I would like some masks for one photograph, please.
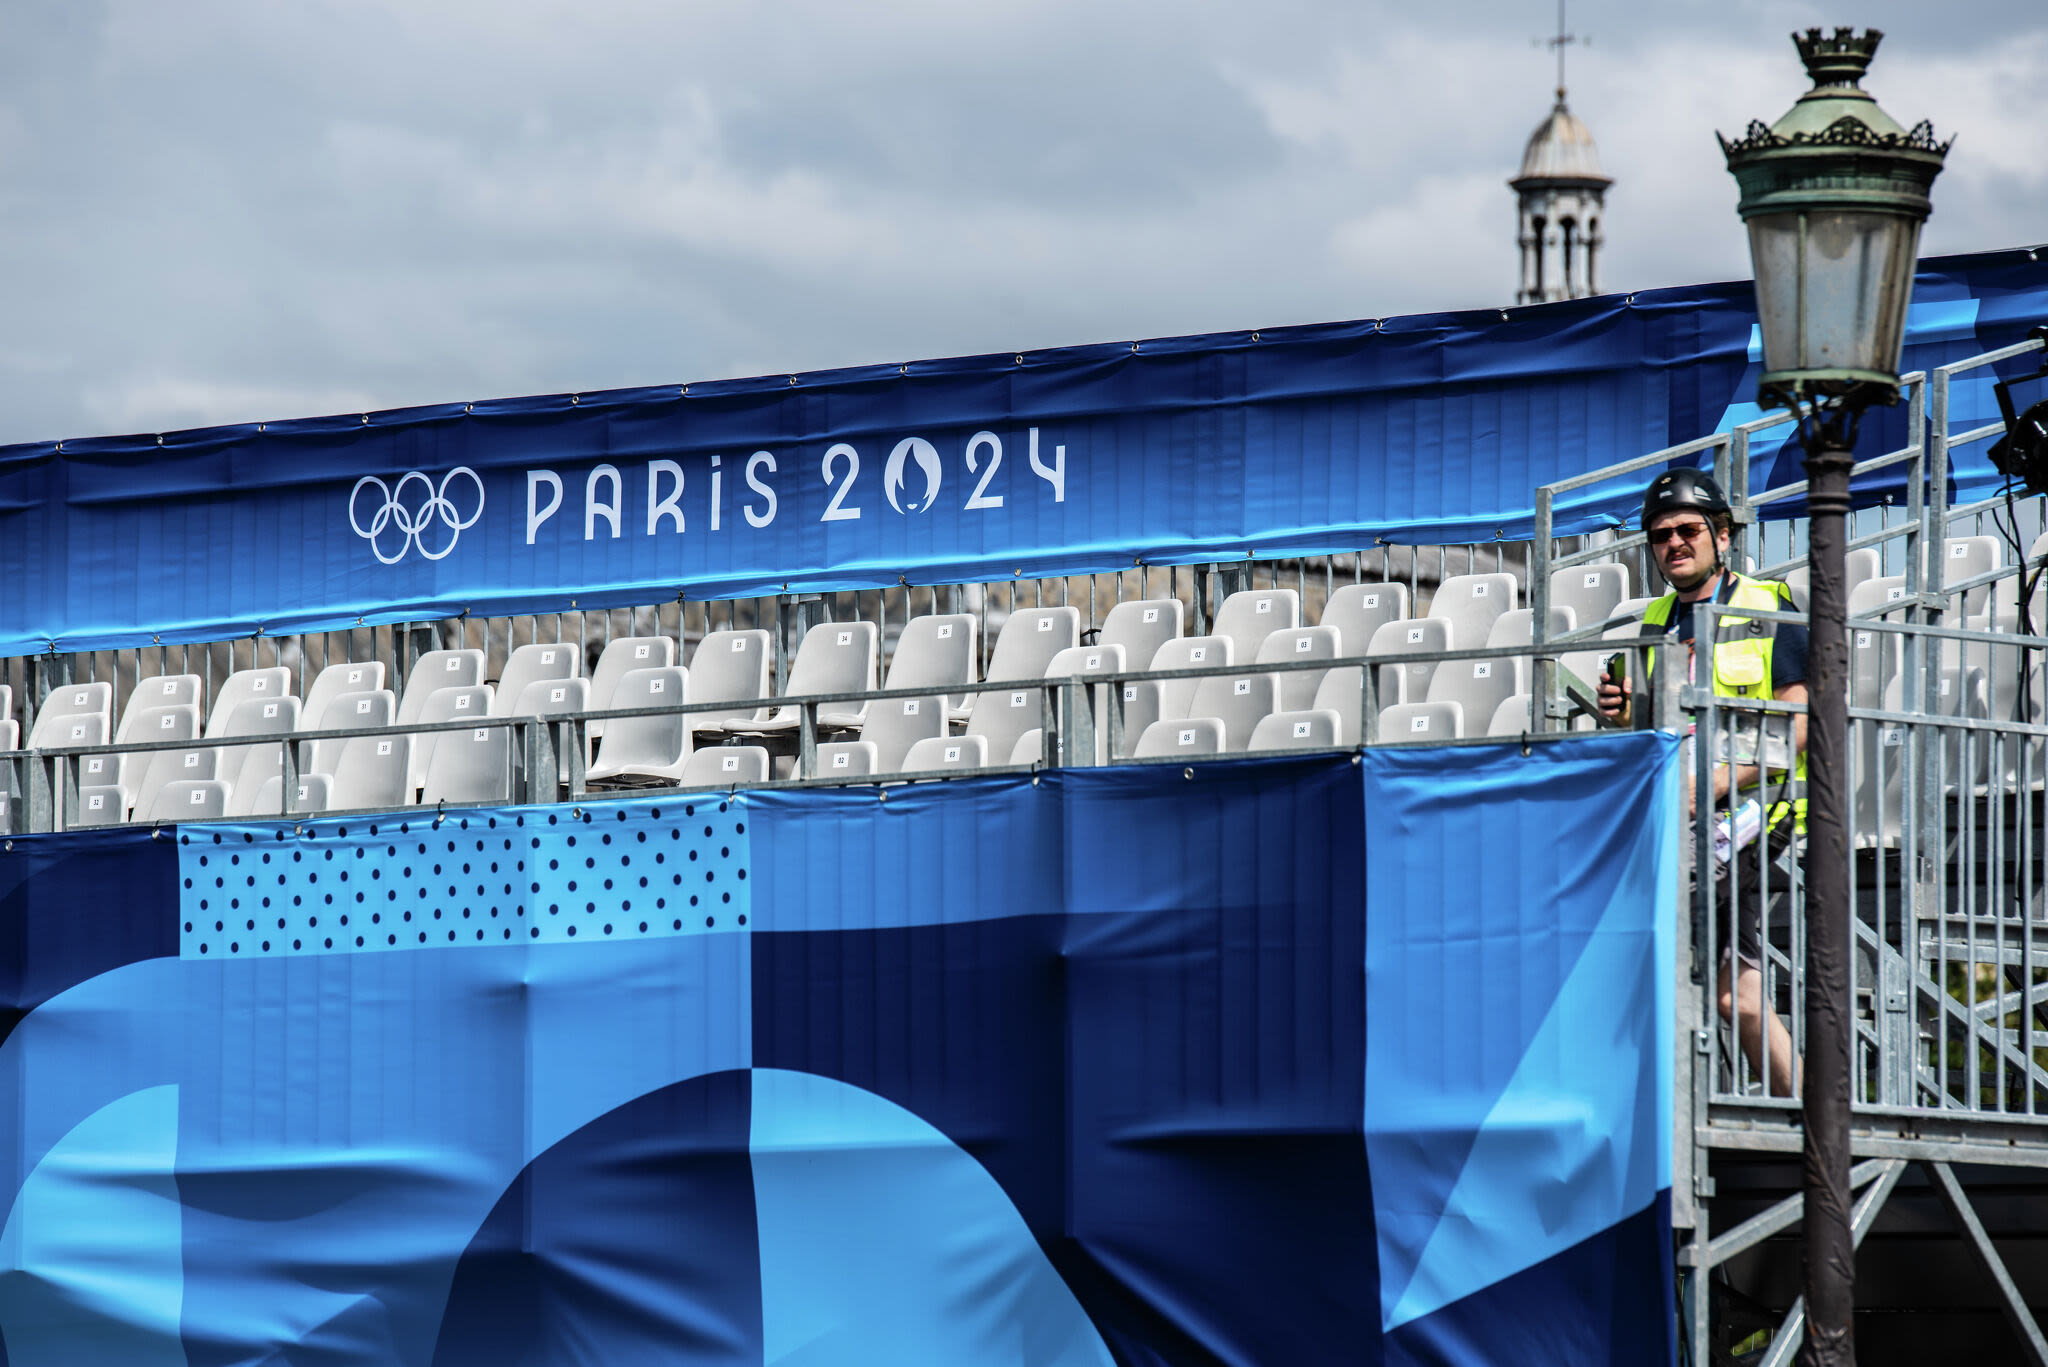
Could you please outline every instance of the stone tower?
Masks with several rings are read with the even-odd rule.
[[[1518,175],[1509,183],[1518,196],[1521,281],[1515,302],[1525,304],[1585,297],[1599,292],[1598,261],[1601,246],[1604,191],[1613,181],[1602,172],[1593,138],[1583,122],[1568,110],[1564,85],[1560,82],[1554,107],[1529,138]]]

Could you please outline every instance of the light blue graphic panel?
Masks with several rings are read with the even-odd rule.
[[[769,1367],[894,1367],[906,1362],[975,1364],[979,1367],[1113,1367],[1108,1349],[996,1180],[945,1134],[894,1103],[836,1080],[782,1070],[755,1069],[750,1143],[760,1244],[765,1359]]]

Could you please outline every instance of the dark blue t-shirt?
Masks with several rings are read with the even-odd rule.
[[[1771,690],[1773,694],[1786,687],[1806,683],[1810,640],[1809,629],[1802,624],[1774,623],[1775,634],[1771,657]],[[1668,634],[1683,643],[1692,643],[1695,637],[1693,603],[1680,599],[1675,604]],[[1713,597],[1717,603],[1726,604],[1732,597],[1736,582],[1734,576],[1725,574]],[[1780,610],[1794,610],[1794,606],[1787,601]]]

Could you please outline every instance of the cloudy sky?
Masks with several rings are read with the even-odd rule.
[[[1516,274],[1509,176],[1551,97],[1553,7],[1539,0],[1262,0],[997,0],[735,3],[638,0],[3,0],[0,35],[0,443],[529,394],[1510,303]],[[1734,192],[1711,135],[1780,114],[1805,85],[1787,32],[1848,17],[1888,33],[1870,86],[1894,115],[1958,134],[1924,245],[1931,255],[2048,241],[2048,9],[2035,0],[1860,0],[1847,15],[1801,0],[1577,0],[1570,26],[1593,40],[1571,54],[1571,105],[1591,125],[1610,175],[1608,288],[1645,288],[1748,274]]]

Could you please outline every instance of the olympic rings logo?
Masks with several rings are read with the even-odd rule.
[[[469,467],[456,467],[445,476],[437,488],[429,476],[419,471],[408,472],[390,486],[377,476],[363,476],[353,487],[349,502],[349,518],[352,531],[369,542],[376,558],[386,566],[400,562],[409,549],[417,549],[426,560],[438,561],[452,552],[461,531],[475,524],[483,514],[484,490],[480,477]],[[475,508],[466,519],[460,518],[447,490],[457,476],[467,476],[478,494]],[[358,498],[367,486],[374,486],[383,499],[366,528],[358,517]],[[395,531],[399,538],[394,554],[387,555],[380,541],[387,531]],[[416,508],[407,506],[407,489],[416,481],[424,493]],[[429,545],[439,539],[432,531],[438,525],[447,529],[447,543],[436,550]]]

